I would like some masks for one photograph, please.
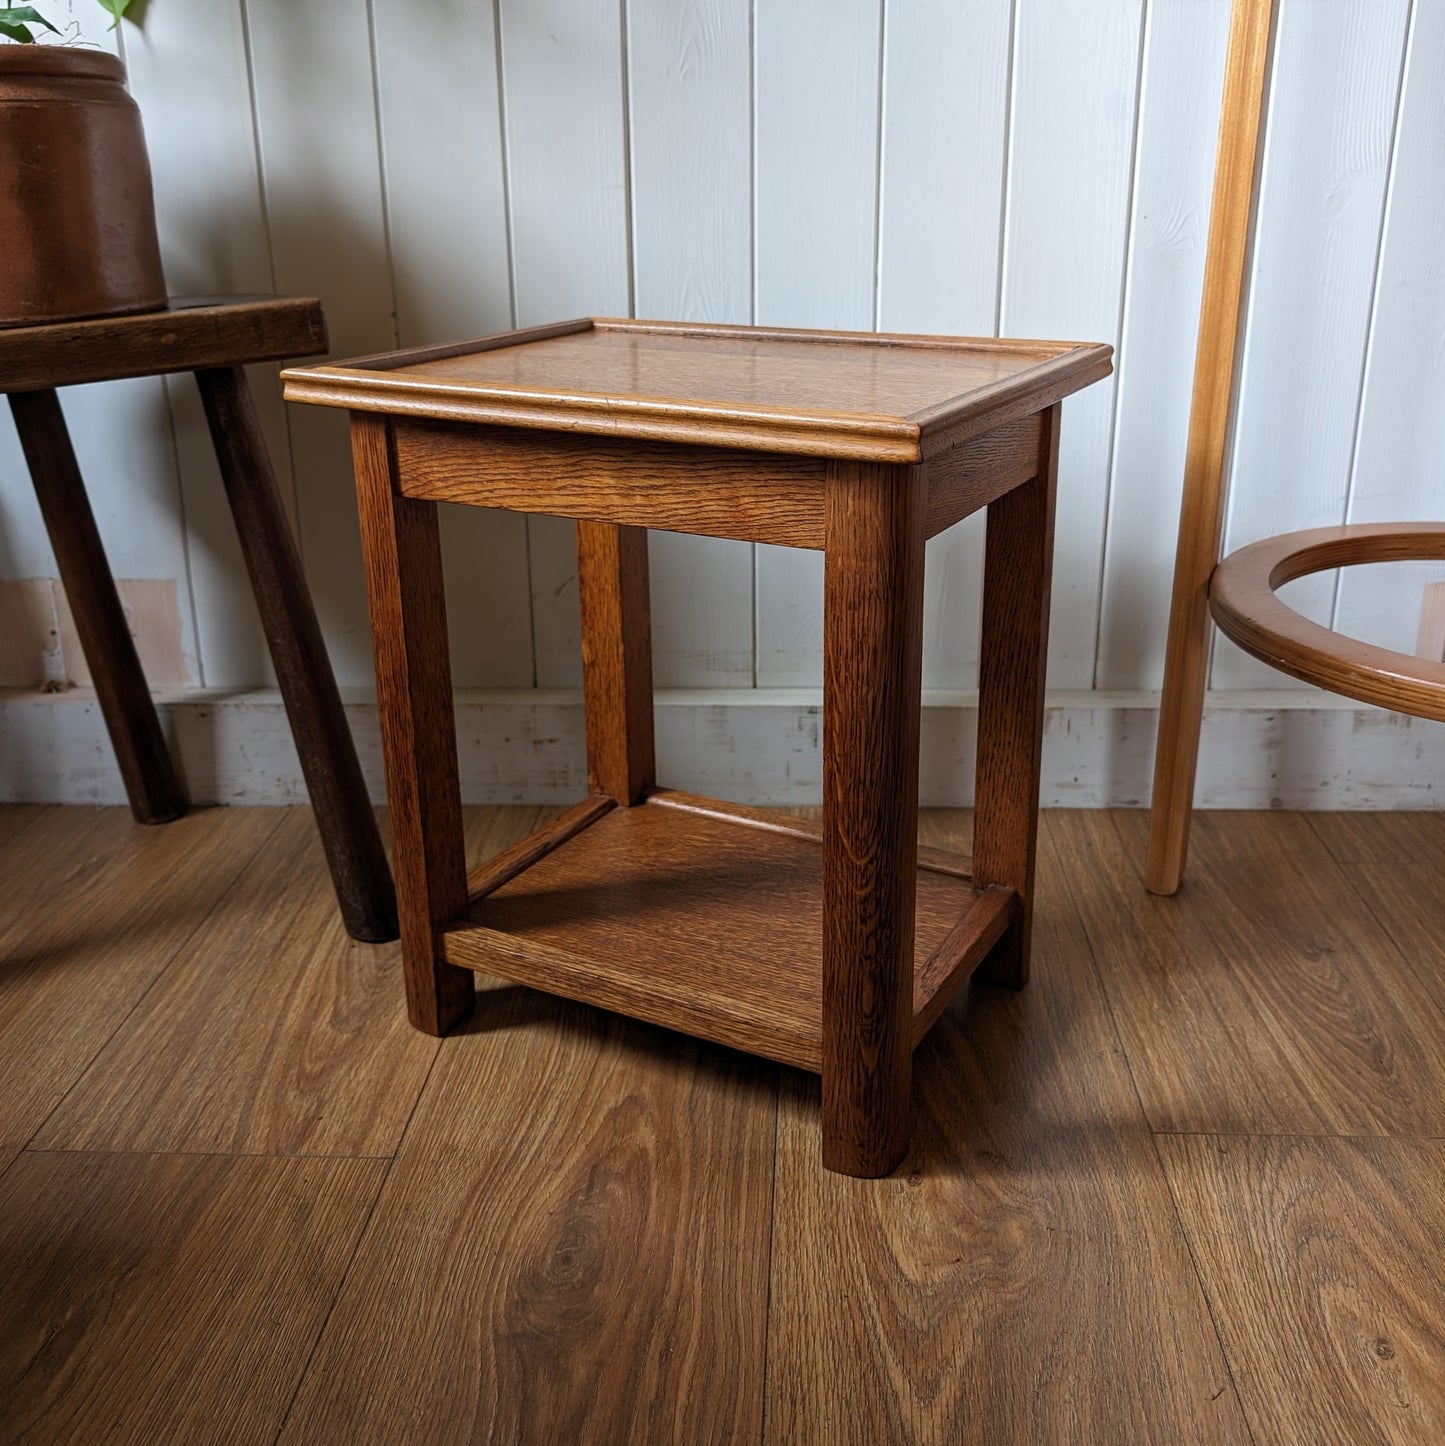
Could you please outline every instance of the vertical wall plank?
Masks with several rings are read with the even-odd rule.
[[[757,7],[755,22],[755,213],[756,321],[764,324],[869,330],[873,324],[877,202],[881,0],[772,0]],[[822,561],[820,556],[760,544],[756,552],[756,675],[759,686],[822,685]]]
[[[628,63],[635,305],[639,316],[745,323],[752,317],[750,0],[630,0],[628,7]],[[753,664],[752,547],[741,542],[652,533],[650,551],[655,681],[661,687],[751,686]]]
[[[1417,0],[1401,104],[1349,518],[1351,522],[1440,519],[1445,511],[1445,278],[1445,8]],[[1442,577],[1438,563],[1342,570],[1336,624],[1345,633],[1411,653],[1414,649],[1425,585]]]
[[[1142,0],[1019,0],[1015,42],[1015,86],[1001,322],[1002,334],[1111,342],[1118,340],[1134,144]],[[1053,688],[1089,688],[1092,682],[1115,381],[1112,377],[1064,403],[1058,488],[1058,516],[1048,682]]]
[[[1147,11],[1124,317],[1117,367],[1118,405],[1110,484],[1095,684],[1104,690],[1161,687],[1195,354],[1230,5],[1229,0],[1153,0]]]
[[[617,0],[500,0],[503,70],[517,323],[524,326],[586,314],[627,315],[630,301],[622,13]],[[535,517],[528,522],[536,683],[544,687],[580,687],[580,649],[574,529],[570,521]]]
[[[398,337],[403,346],[458,339],[510,328],[512,308],[495,29],[492,9],[469,0],[432,0],[421,7],[374,6],[375,55]],[[454,686],[524,688],[532,683],[531,613],[525,519],[517,514],[466,507],[444,507],[440,517]]]
[[[317,295],[326,306],[333,357],[385,350],[395,344],[392,294],[386,244],[367,0],[314,0],[302,7],[285,0],[247,0],[255,104],[276,283],[281,292]],[[344,414],[319,407],[288,408],[302,560],[340,685],[367,685],[373,676],[355,497]]]
[[[1347,0],[1283,0],[1279,16],[1243,357],[1243,383],[1233,454],[1225,547],[1228,552],[1266,535],[1343,522],[1404,45],[1408,0],[1382,0],[1364,7]],[[1216,688],[1279,687],[1292,681],[1248,657],[1223,638],[1217,641],[1211,683]],[[1285,595],[1292,605],[1327,624],[1334,581],[1326,574],[1292,583]]]
[[[123,31],[130,88],[141,107],[149,143],[161,246],[168,287],[173,295],[219,295],[273,290],[269,236],[263,207],[242,13],[230,0],[150,0],[143,27],[129,26]],[[166,381],[185,511],[189,570],[195,608],[201,680],[208,686],[274,685],[274,677],[230,513],[224,497],[208,427],[192,379],[180,376]],[[275,365],[251,369],[251,385],[284,496],[293,501],[289,443]]]
[[[880,330],[990,336],[996,327],[1010,58],[1011,0],[887,1],[883,73],[878,322]],[[984,521],[980,514],[927,543],[922,677],[926,688],[969,689],[977,685]]]

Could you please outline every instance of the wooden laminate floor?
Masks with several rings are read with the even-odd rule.
[[[0,1442],[512,1443],[1421,1442],[1445,1441],[1445,846],[1445,816],[1199,814],[1187,887],[1172,901],[1143,892],[1144,814],[1055,812],[1042,830],[1035,981],[1022,995],[975,987],[956,1000],[917,1053],[915,1147],[893,1179],[861,1183],[821,1172],[814,1078],[507,985],[486,991],[469,1028],[439,1044],[404,1025],[397,948],[352,944],[338,924],[305,810],[210,810],[149,830],[118,809],[0,809]],[[472,810],[470,852],[479,861],[536,825],[539,809]],[[967,814],[930,813],[924,842],[966,848]]]

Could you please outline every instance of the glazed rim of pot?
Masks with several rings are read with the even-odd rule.
[[[125,67],[117,57],[107,52],[73,46],[43,44],[0,44],[0,70],[7,74],[55,75],[124,81]]]

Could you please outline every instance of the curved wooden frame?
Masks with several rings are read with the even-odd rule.
[[[1215,568],[1210,587],[1210,608],[1217,626],[1237,645],[1271,667],[1341,695],[1413,715],[1445,721],[1445,665],[1350,638],[1307,619],[1278,598],[1275,589],[1299,577],[1341,566],[1409,560],[1445,560],[1445,523],[1383,523],[1323,528],[1270,537],[1233,553]]]

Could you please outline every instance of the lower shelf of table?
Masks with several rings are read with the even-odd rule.
[[[620,808],[603,798],[589,799],[472,875],[470,915],[444,931],[442,952],[446,961],[815,1071],[821,1070],[822,847],[818,824],[660,790],[639,807]],[[920,850],[917,891],[914,991],[915,1045],[1006,928],[1018,904],[1011,889],[972,887],[967,862]]]

